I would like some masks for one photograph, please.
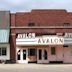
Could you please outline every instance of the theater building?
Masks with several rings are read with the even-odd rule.
[[[15,61],[17,63],[52,63],[57,62],[68,63],[72,63],[72,12],[69,12],[65,10],[47,10],[35,9],[37,10],[33,10],[30,12],[21,12],[11,13],[8,11],[0,11],[0,60],[5,60],[10,62],[11,61]]]

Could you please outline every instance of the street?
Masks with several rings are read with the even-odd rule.
[[[0,72],[72,72],[72,64],[0,64]]]

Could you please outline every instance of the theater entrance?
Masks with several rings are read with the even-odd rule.
[[[37,63],[48,63],[48,48],[38,48],[37,51]]]
[[[16,52],[17,56],[17,63],[37,63],[37,49],[35,48],[25,48],[21,47],[23,48],[20,47],[18,48],[17,49],[17,54]]]
[[[17,63],[28,63],[28,58],[27,60],[28,54],[27,49],[17,49]]]
[[[18,48],[17,49],[17,54],[16,52],[17,56],[17,63],[48,63],[49,62],[48,59],[48,48],[30,48],[26,47],[28,48],[20,47]]]

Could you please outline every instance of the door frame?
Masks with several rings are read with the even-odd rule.
[[[37,48],[37,63],[49,63],[48,59],[48,48]],[[42,59],[40,61],[39,58],[39,50],[42,50]],[[47,60],[44,59],[44,50],[46,50],[47,52]]]
[[[16,59],[17,63],[26,63],[24,64],[28,63],[28,49],[22,48],[17,48],[16,53]],[[26,50],[26,60],[23,60],[23,50]],[[17,59],[18,55],[17,56],[18,50],[21,50],[20,55],[20,60]]]

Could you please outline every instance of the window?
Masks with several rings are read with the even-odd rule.
[[[55,55],[56,53],[56,48],[55,47],[51,47],[51,55]]]
[[[28,23],[28,26],[35,26],[35,23]]]
[[[7,54],[6,48],[5,47],[1,47],[3,48],[0,48],[0,56],[6,56]]]
[[[63,47],[68,47],[68,45],[63,45]]]
[[[70,23],[64,23],[64,25],[65,27],[70,26]]]
[[[35,56],[36,54],[36,49],[28,49],[28,55],[31,56]]]

